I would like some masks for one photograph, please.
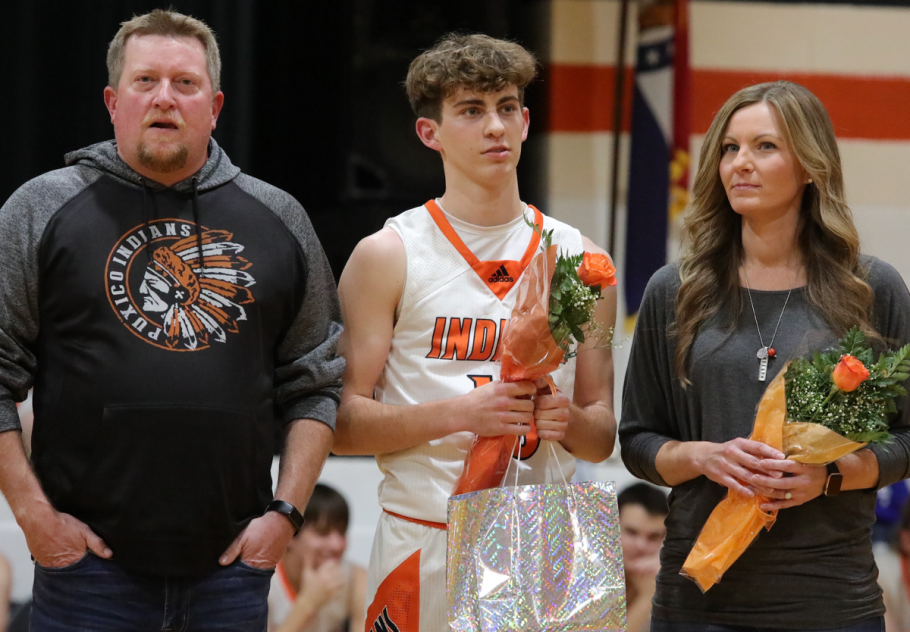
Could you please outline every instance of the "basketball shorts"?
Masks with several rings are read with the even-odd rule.
[[[446,610],[446,578],[445,574],[447,533],[438,523],[417,523],[383,511],[379,520],[370,558],[366,594],[367,612],[365,632],[446,632],[448,628]]]

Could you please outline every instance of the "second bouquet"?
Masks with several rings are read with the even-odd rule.
[[[826,465],[871,443],[889,441],[889,420],[897,411],[896,400],[908,394],[902,384],[910,375],[910,345],[881,353],[877,360],[863,333],[854,327],[839,342],[837,347],[823,352],[815,352],[811,358],[798,358],[785,367],[768,387],[759,404],[751,440],[762,442],[784,453],[787,459],[806,464]],[[768,499],[761,496],[746,498],[729,491],[709,517],[682,568],[681,574],[693,580],[703,592],[710,589],[751,544],[763,529],[771,529],[776,519],[778,511],[764,512],[759,506]]]

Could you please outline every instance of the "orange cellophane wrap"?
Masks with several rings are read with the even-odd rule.
[[[557,246],[551,246],[547,251],[539,253],[533,258],[518,285],[516,303],[502,337],[501,346],[501,381],[508,382],[546,378],[554,395],[557,389],[548,374],[560,367],[564,354],[550,332],[548,316],[550,285],[555,268]],[[466,458],[464,471],[455,486],[453,496],[499,486],[504,478],[512,453],[518,447],[515,436],[477,437]]]
[[[765,496],[746,498],[728,490],[727,495],[718,505],[709,517],[681,570],[681,574],[692,579],[704,593],[721,579],[726,570],[738,559],[759,534],[762,528],[771,529],[776,519],[777,511],[763,512],[759,506],[768,500]],[[785,379],[785,367],[766,390],[759,405],[751,440],[762,442],[784,453],[788,459],[808,464],[826,464],[863,447],[865,443],[853,442],[819,424],[787,421]]]
[[[833,431],[819,424],[793,421],[784,424],[783,435],[784,454],[791,460],[806,464],[825,465],[868,445],[852,441]]]

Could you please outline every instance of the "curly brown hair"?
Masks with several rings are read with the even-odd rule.
[[[860,259],[860,244],[850,208],[846,204],[840,156],[832,124],[823,104],[805,87],[791,82],[779,81],[750,86],[732,95],[717,114],[705,137],[691,199],[684,219],[683,238],[685,246],[679,265],[681,284],[675,301],[677,346],[675,368],[683,384],[687,384],[688,355],[700,326],[725,304],[733,307],[732,325],[743,308],[738,270],[744,257],[741,217],[733,211],[719,174],[723,140],[731,118],[738,110],[763,102],[774,112],[794,155],[810,180],[803,193],[797,239],[807,274],[807,294],[810,303],[839,337],[857,325],[873,340],[882,340],[871,324],[870,315],[874,297]]]
[[[519,99],[523,104],[524,90],[537,74],[537,61],[533,54],[517,43],[493,38],[482,34],[462,34],[452,33],[442,37],[433,48],[424,52],[411,63],[405,84],[411,107],[417,116],[429,118],[441,122],[442,101],[461,88],[486,93],[500,91],[511,85],[518,87]]]

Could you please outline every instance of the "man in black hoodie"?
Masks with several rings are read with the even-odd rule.
[[[304,507],[331,445],[344,362],[334,354],[341,326],[334,283],[322,249],[301,206],[286,193],[239,172],[211,137],[224,98],[219,89],[220,60],[213,34],[204,23],[174,12],[157,10],[124,23],[108,53],[109,82],[104,95],[117,138],[67,155],[67,167],[25,183],[0,210],[0,483],[36,561],[32,630],[265,630],[269,576],[302,520],[295,507]],[[23,449],[16,405],[33,385],[35,418],[30,465]],[[269,475],[275,423],[285,424],[285,442],[274,500]]]

